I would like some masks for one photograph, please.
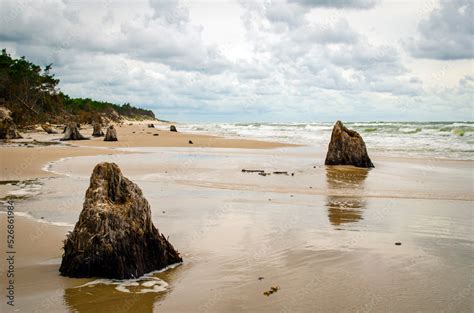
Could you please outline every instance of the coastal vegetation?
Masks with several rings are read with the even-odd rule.
[[[46,123],[65,123],[71,120],[81,123],[91,123],[102,118],[114,121],[118,121],[124,118],[138,120],[155,119],[154,113],[150,110],[135,107],[127,103],[120,105],[103,101],[99,101],[88,98],[73,98],[62,92],[59,87],[60,80],[52,73],[52,64],[48,64],[43,68],[29,61],[24,56],[16,59],[7,53],[6,49],[2,49],[0,56],[0,105],[9,109],[13,120],[20,127],[33,124]]]

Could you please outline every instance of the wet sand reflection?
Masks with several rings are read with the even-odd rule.
[[[355,189],[361,191],[364,187],[364,182],[368,175],[369,170],[361,168],[336,166],[328,166],[326,169],[326,179],[328,190],[328,194],[326,202],[326,206],[328,210],[328,217],[331,224],[338,227],[346,223],[354,223],[363,219],[363,211],[365,208],[365,199],[358,197],[352,197],[344,196],[346,189],[348,194]]]
[[[157,292],[153,291],[153,287],[146,288],[150,280],[144,279],[135,284],[131,281],[120,281],[104,280],[105,283],[65,289],[64,298],[64,302],[71,312],[85,313],[92,312],[112,312],[116,313],[139,312],[152,312],[156,302],[164,299],[170,290],[165,290]],[[180,267],[170,269],[162,273],[152,275],[169,284],[175,279]],[[116,282],[121,282],[125,283],[125,289],[119,290],[121,285]]]

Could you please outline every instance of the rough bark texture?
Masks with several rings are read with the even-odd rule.
[[[101,124],[99,123],[94,123],[93,126],[93,131],[92,136],[95,137],[100,137],[104,136],[104,134],[102,130]]]
[[[42,129],[49,134],[55,134],[58,132],[56,131],[55,131],[49,123],[46,123],[41,125]]]
[[[340,121],[337,121],[333,129],[325,162],[326,165],[352,165],[357,167],[370,168],[374,166],[368,155],[365,144],[361,136],[355,131],[347,129]]]
[[[80,134],[78,127],[78,124],[74,122],[71,122],[67,124],[64,134],[63,138],[61,140],[65,141],[68,140],[84,140],[89,139]]]
[[[104,141],[117,141],[117,134],[116,130],[113,125],[110,125],[107,129],[106,135],[105,136]]]
[[[94,168],[90,181],[90,185],[86,193],[83,209],[72,233],[69,233],[64,243],[64,252],[60,269],[61,275],[72,277],[101,277],[119,279],[135,278],[149,272],[162,269],[169,265],[182,262],[180,255],[152,223],[150,207],[141,190],[138,186],[123,176],[117,164],[104,162],[99,164]]]
[[[177,132],[177,130],[175,126],[176,125],[171,125],[170,127],[170,131],[173,132]]]
[[[6,108],[2,107],[0,107],[0,139],[18,139],[22,138],[22,137],[18,131],[14,122],[10,115],[10,111]]]

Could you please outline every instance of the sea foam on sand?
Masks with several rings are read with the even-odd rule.
[[[121,280],[109,279],[97,279],[95,280],[76,287],[76,288],[91,287],[102,284],[105,285],[116,285],[115,290],[126,293],[136,293],[163,292],[167,290],[169,286],[167,282],[153,275],[169,270],[176,267],[183,263],[177,263],[169,266],[161,270],[148,273],[138,278],[132,279]]]

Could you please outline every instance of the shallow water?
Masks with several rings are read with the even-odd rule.
[[[83,286],[68,278],[64,286],[49,292],[60,295],[52,300],[51,311],[89,312],[93,311],[150,312],[221,312],[226,311],[303,312],[380,311],[472,312],[473,263],[472,166],[470,162],[407,161],[378,157],[372,158],[377,168],[370,170],[340,167],[324,167],[318,153],[308,148],[255,151],[250,150],[149,148],[135,150],[147,152],[138,154],[71,158],[52,164],[51,170],[68,175],[60,178],[42,179],[41,193],[17,203],[17,210],[26,212],[35,218],[52,222],[74,224],[79,215],[91,171],[96,163],[102,161],[117,162],[124,174],[140,186],[151,205],[153,219],[156,226],[183,255],[184,264],[155,276],[168,284],[158,292],[139,293],[126,281],[129,293],[109,282]],[[289,175],[272,175],[264,177],[253,173],[242,173],[241,168],[288,171]],[[277,292],[269,296],[262,294],[274,286],[280,287]],[[43,264],[54,276],[57,264]]]

